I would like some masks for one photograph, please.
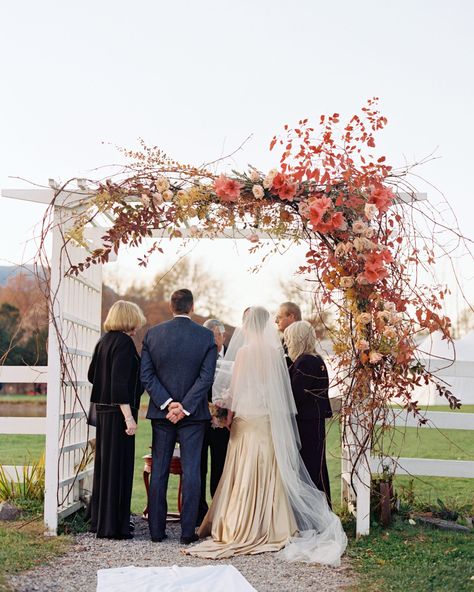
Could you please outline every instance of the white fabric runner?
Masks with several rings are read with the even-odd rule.
[[[137,567],[133,566],[98,570],[97,574],[98,578],[97,592],[219,592],[258,592],[248,582],[237,569],[230,565],[194,567],[180,567],[176,565],[170,567]]]

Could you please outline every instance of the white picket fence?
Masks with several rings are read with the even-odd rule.
[[[356,516],[356,530],[357,536],[368,535],[370,528],[370,486],[372,474],[382,473],[385,467],[392,473],[399,475],[443,477],[456,478],[474,478],[474,461],[444,459],[375,457],[370,454],[370,448],[360,457],[354,470],[356,456],[359,452],[354,443],[343,448],[342,469],[342,493],[343,501]],[[394,427],[447,430],[474,430],[474,414],[470,413],[428,411],[423,415],[427,420],[426,424],[419,426],[417,419],[403,410],[394,410],[392,421]]]
[[[46,417],[0,417],[0,434],[13,435],[13,434],[30,435],[46,435]],[[0,366],[0,383],[47,383],[47,366],[36,366],[32,367],[24,366]],[[7,476],[11,479],[15,480],[17,475],[23,475],[24,467],[21,465],[4,465],[0,457],[0,463]]]

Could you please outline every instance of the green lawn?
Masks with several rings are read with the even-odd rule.
[[[5,576],[14,574],[28,569],[46,561],[50,558],[66,550],[70,541],[70,537],[43,537],[43,521],[29,522],[24,523],[17,521],[12,523],[1,523],[0,528],[0,591],[6,591],[10,589],[5,582]]]
[[[474,577],[474,537],[472,533],[465,534],[439,531],[410,525],[399,520],[386,531],[373,526],[370,536],[364,537],[358,541],[351,541],[347,552],[359,576],[357,584],[353,588],[354,592],[364,591],[370,592],[468,592],[474,590],[474,581],[470,578]]]

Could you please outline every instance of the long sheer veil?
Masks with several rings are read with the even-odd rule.
[[[213,401],[230,409],[238,416],[269,415],[275,455],[282,480],[297,522],[299,532],[279,554],[284,558],[291,561],[305,561],[338,566],[347,544],[347,539],[339,519],[330,509],[325,496],[312,482],[299,453],[300,442],[295,418],[296,410],[282,344],[267,310],[261,307],[251,307],[245,314],[242,328],[235,331],[223,361],[219,363],[213,389]]]

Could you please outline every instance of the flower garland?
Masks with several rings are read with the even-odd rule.
[[[338,328],[333,338],[339,384],[344,385],[342,413],[348,415],[357,412],[368,433],[373,434],[377,422],[384,421],[393,398],[397,397],[408,411],[419,413],[418,405],[411,395],[417,385],[435,382],[440,393],[446,395],[454,407],[460,402],[417,361],[415,336],[421,331],[440,331],[450,339],[450,320],[441,313],[441,304],[447,290],[418,288],[410,272],[423,262],[419,248],[410,242],[407,211],[413,208],[413,203],[401,204],[399,191],[413,193],[405,171],[395,173],[383,156],[374,155],[375,136],[388,122],[377,109],[377,99],[372,99],[340,129],[340,115],[321,116],[318,131],[305,118],[293,129],[285,126],[283,135],[272,139],[270,150],[281,149],[279,167],[264,173],[252,167],[247,172],[215,175],[208,166],[198,167],[178,163],[156,148],[143,147],[140,151],[122,151],[131,162],[118,180],[101,182],[76,219],[67,239],[82,243],[84,228],[102,213],[107,212],[114,222],[103,237],[103,245],[70,271],[76,273],[92,264],[104,262],[124,244],[139,245],[158,228],[164,236],[180,237],[185,226],[191,236],[212,238],[229,228],[251,229],[250,240],[258,247],[260,231],[276,238],[308,243],[308,253],[299,271],[317,276],[317,291],[323,303],[337,306]],[[138,263],[145,266],[151,253],[162,248],[157,240]],[[427,264],[434,264],[434,249],[426,249]]]

